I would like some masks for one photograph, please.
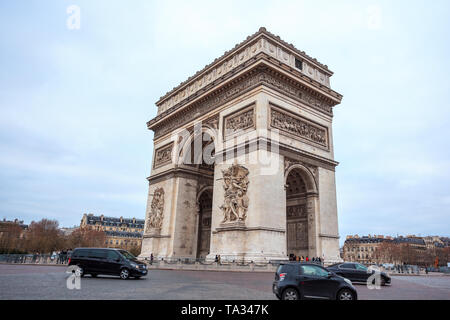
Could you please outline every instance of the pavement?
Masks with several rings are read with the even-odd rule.
[[[178,300],[182,299],[197,300],[269,300],[276,299],[271,290],[274,275],[270,273],[195,271],[173,270],[150,270],[148,277],[139,279],[122,280],[117,277],[103,276],[92,278],[88,275],[81,278],[81,290],[67,288],[66,281],[69,276],[66,272],[65,266],[16,265],[0,264],[0,299],[4,300],[15,299],[35,300],[60,299],[93,299],[122,300],[133,299],[156,300]],[[364,285],[355,285],[360,300],[450,300],[450,276],[393,276],[392,285],[371,290]]]

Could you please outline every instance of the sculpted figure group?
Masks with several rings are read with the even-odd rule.
[[[220,208],[224,215],[223,223],[245,221],[247,215],[247,211],[249,203],[249,199],[247,195],[248,186],[249,182],[248,177],[249,171],[245,167],[235,164],[226,170],[222,170],[223,178],[223,185],[225,193],[224,199],[224,203]]]
[[[152,229],[159,229],[163,226],[162,225],[164,214],[164,192],[163,188],[157,188],[154,193],[151,205],[150,212],[147,222],[146,230]]]

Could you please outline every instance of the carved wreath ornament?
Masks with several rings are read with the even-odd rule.
[[[163,219],[164,215],[164,192],[163,188],[157,188],[154,193],[151,205],[150,212],[147,222],[147,230],[152,228],[156,229],[160,229],[162,226]]]
[[[225,193],[224,200],[224,204],[219,208],[222,210],[224,217],[222,223],[245,221],[247,215],[247,211],[249,203],[249,197],[246,195],[249,182],[248,177],[249,171],[245,167],[235,164],[226,170],[222,170],[223,178],[223,185]]]

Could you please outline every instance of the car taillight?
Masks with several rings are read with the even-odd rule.
[[[278,276],[280,277],[280,281],[283,281],[284,280],[286,275],[288,275],[286,273],[282,273]]]

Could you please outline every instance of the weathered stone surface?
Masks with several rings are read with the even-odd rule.
[[[154,198],[157,190],[164,190],[164,207],[158,206],[162,220],[159,228],[148,228],[144,236],[141,257],[148,257],[151,253],[158,258],[203,258],[212,262],[218,254],[222,261],[266,262],[270,260],[286,260],[291,254],[325,258],[329,262],[339,260],[338,235],[334,154],[332,134],[332,107],[340,102],[342,96],[330,89],[329,78],[332,73],[325,67],[266,31],[262,31],[216,61],[162,98],[157,104],[159,108],[157,117],[148,122],[148,127],[155,131],[155,160],[149,180],[149,197],[146,219],[152,219],[155,206]],[[201,149],[192,157],[186,153],[196,150],[196,140]],[[213,164],[205,162],[206,153],[215,160]],[[188,163],[183,159],[197,159],[201,162]],[[301,59],[302,68],[295,62]],[[205,142],[204,136],[212,138]],[[156,202],[162,203],[159,195]]]

